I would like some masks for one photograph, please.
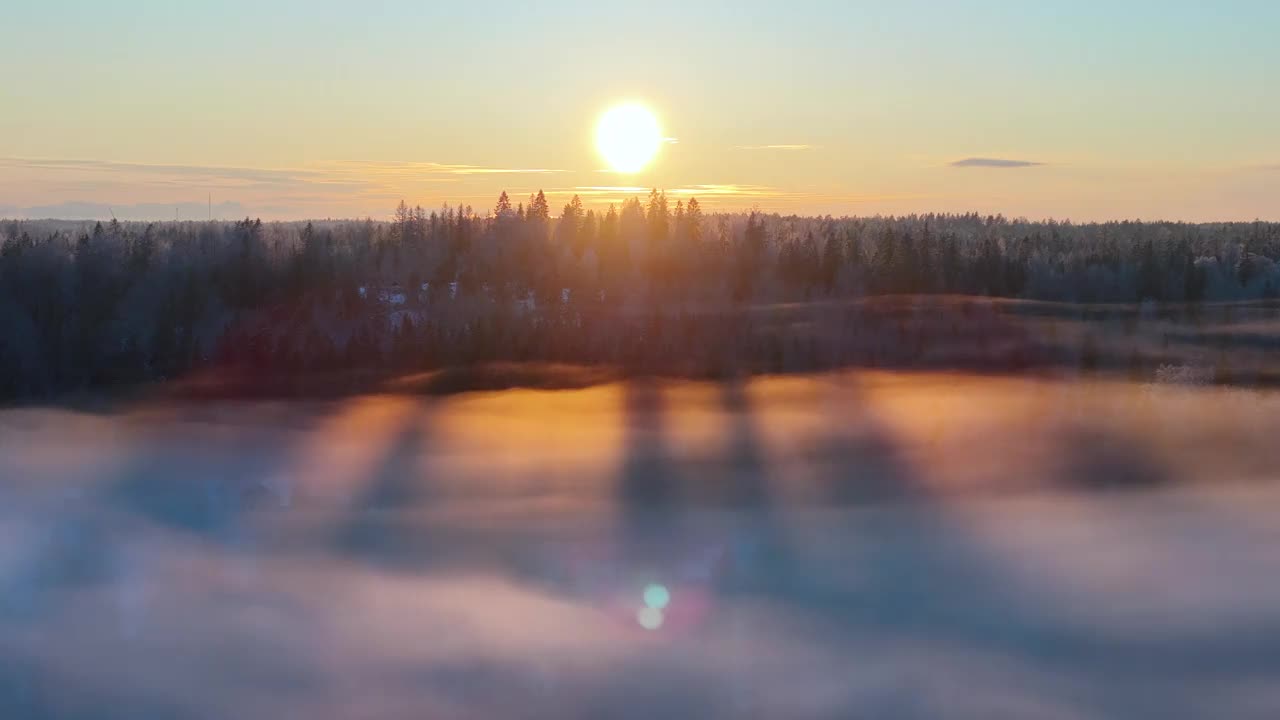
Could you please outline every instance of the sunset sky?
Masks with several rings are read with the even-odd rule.
[[[216,215],[274,218],[388,216],[400,199],[430,207],[463,201],[484,212],[504,188],[518,198],[544,187],[557,210],[575,192],[595,206],[656,186],[719,210],[744,208],[842,215],[969,210],[1035,218],[1280,219],[1280,2],[802,2],[437,2],[433,0],[355,2],[18,0],[6,6],[0,57],[0,216],[174,218],[203,219],[210,194]],[[626,100],[642,103],[658,116],[666,141],[655,161],[633,176],[609,171],[593,145],[593,127],[600,114]]]

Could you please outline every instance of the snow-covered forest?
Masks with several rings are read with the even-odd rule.
[[[971,313],[975,296],[1043,302],[984,306],[1080,317],[1101,306],[1138,317],[1201,317],[1201,310],[1230,303],[1269,308],[1280,291],[1280,223],[1036,222],[973,214],[854,218],[706,213],[695,199],[674,201],[656,191],[601,212],[585,209],[577,197],[555,216],[541,191],[517,205],[504,192],[492,209],[398,207],[389,221],[88,223],[48,220],[0,221],[0,399],[17,400],[179,377],[205,369],[236,368],[257,373],[406,372],[492,361],[540,361],[591,364],[700,376],[736,371],[810,370],[845,364],[895,364],[926,357],[944,341],[953,347],[1001,342],[1001,320]],[[1016,365],[1034,362],[1034,348],[1015,348],[1001,360]],[[915,325],[938,325],[914,335],[902,325],[904,306]],[[1086,364],[1091,339],[1080,336]]]

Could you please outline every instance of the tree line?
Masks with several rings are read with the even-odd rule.
[[[389,220],[264,223],[260,220],[144,223],[0,222],[0,399],[13,400],[180,377],[201,369],[232,368],[261,375],[366,370],[386,373],[507,360],[610,364],[639,370],[684,373],[802,369],[840,362],[839,352],[825,346],[834,332],[853,348],[859,335],[879,332],[876,318],[849,315],[852,300],[889,295],[961,295],[1087,303],[1197,303],[1275,298],[1280,288],[1280,223],[1037,222],[971,213],[858,218],[806,217],[761,213],[705,213],[698,201],[654,191],[598,212],[574,197],[555,217],[542,191],[516,204],[504,191],[491,210],[448,205],[429,211],[401,203]],[[809,308],[803,319],[785,308]]]

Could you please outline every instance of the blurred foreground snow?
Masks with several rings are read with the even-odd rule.
[[[719,385],[633,383],[562,392],[506,391],[433,400],[377,395],[338,402],[136,407],[98,416],[51,408],[0,411],[0,718],[262,717],[355,718],[629,717],[898,718],[1276,717],[1280,712],[1280,574],[1275,395],[1176,384],[1152,394],[1138,385],[868,373]]]

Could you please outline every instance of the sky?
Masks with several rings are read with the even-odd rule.
[[[544,188],[556,209],[576,193],[597,207],[654,186],[714,209],[857,215],[976,211],[1039,219],[1280,220],[1280,2],[1258,1],[885,2],[608,1],[529,2],[345,1],[11,0],[4,13],[8,31],[0,45],[0,217],[196,219],[253,215],[271,219],[389,216],[401,199],[428,207],[465,202],[483,214],[505,189],[517,199]],[[593,145],[593,124],[606,109],[631,100],[655,112],[668,140],[650,166],[632,176],[609,171]]]

